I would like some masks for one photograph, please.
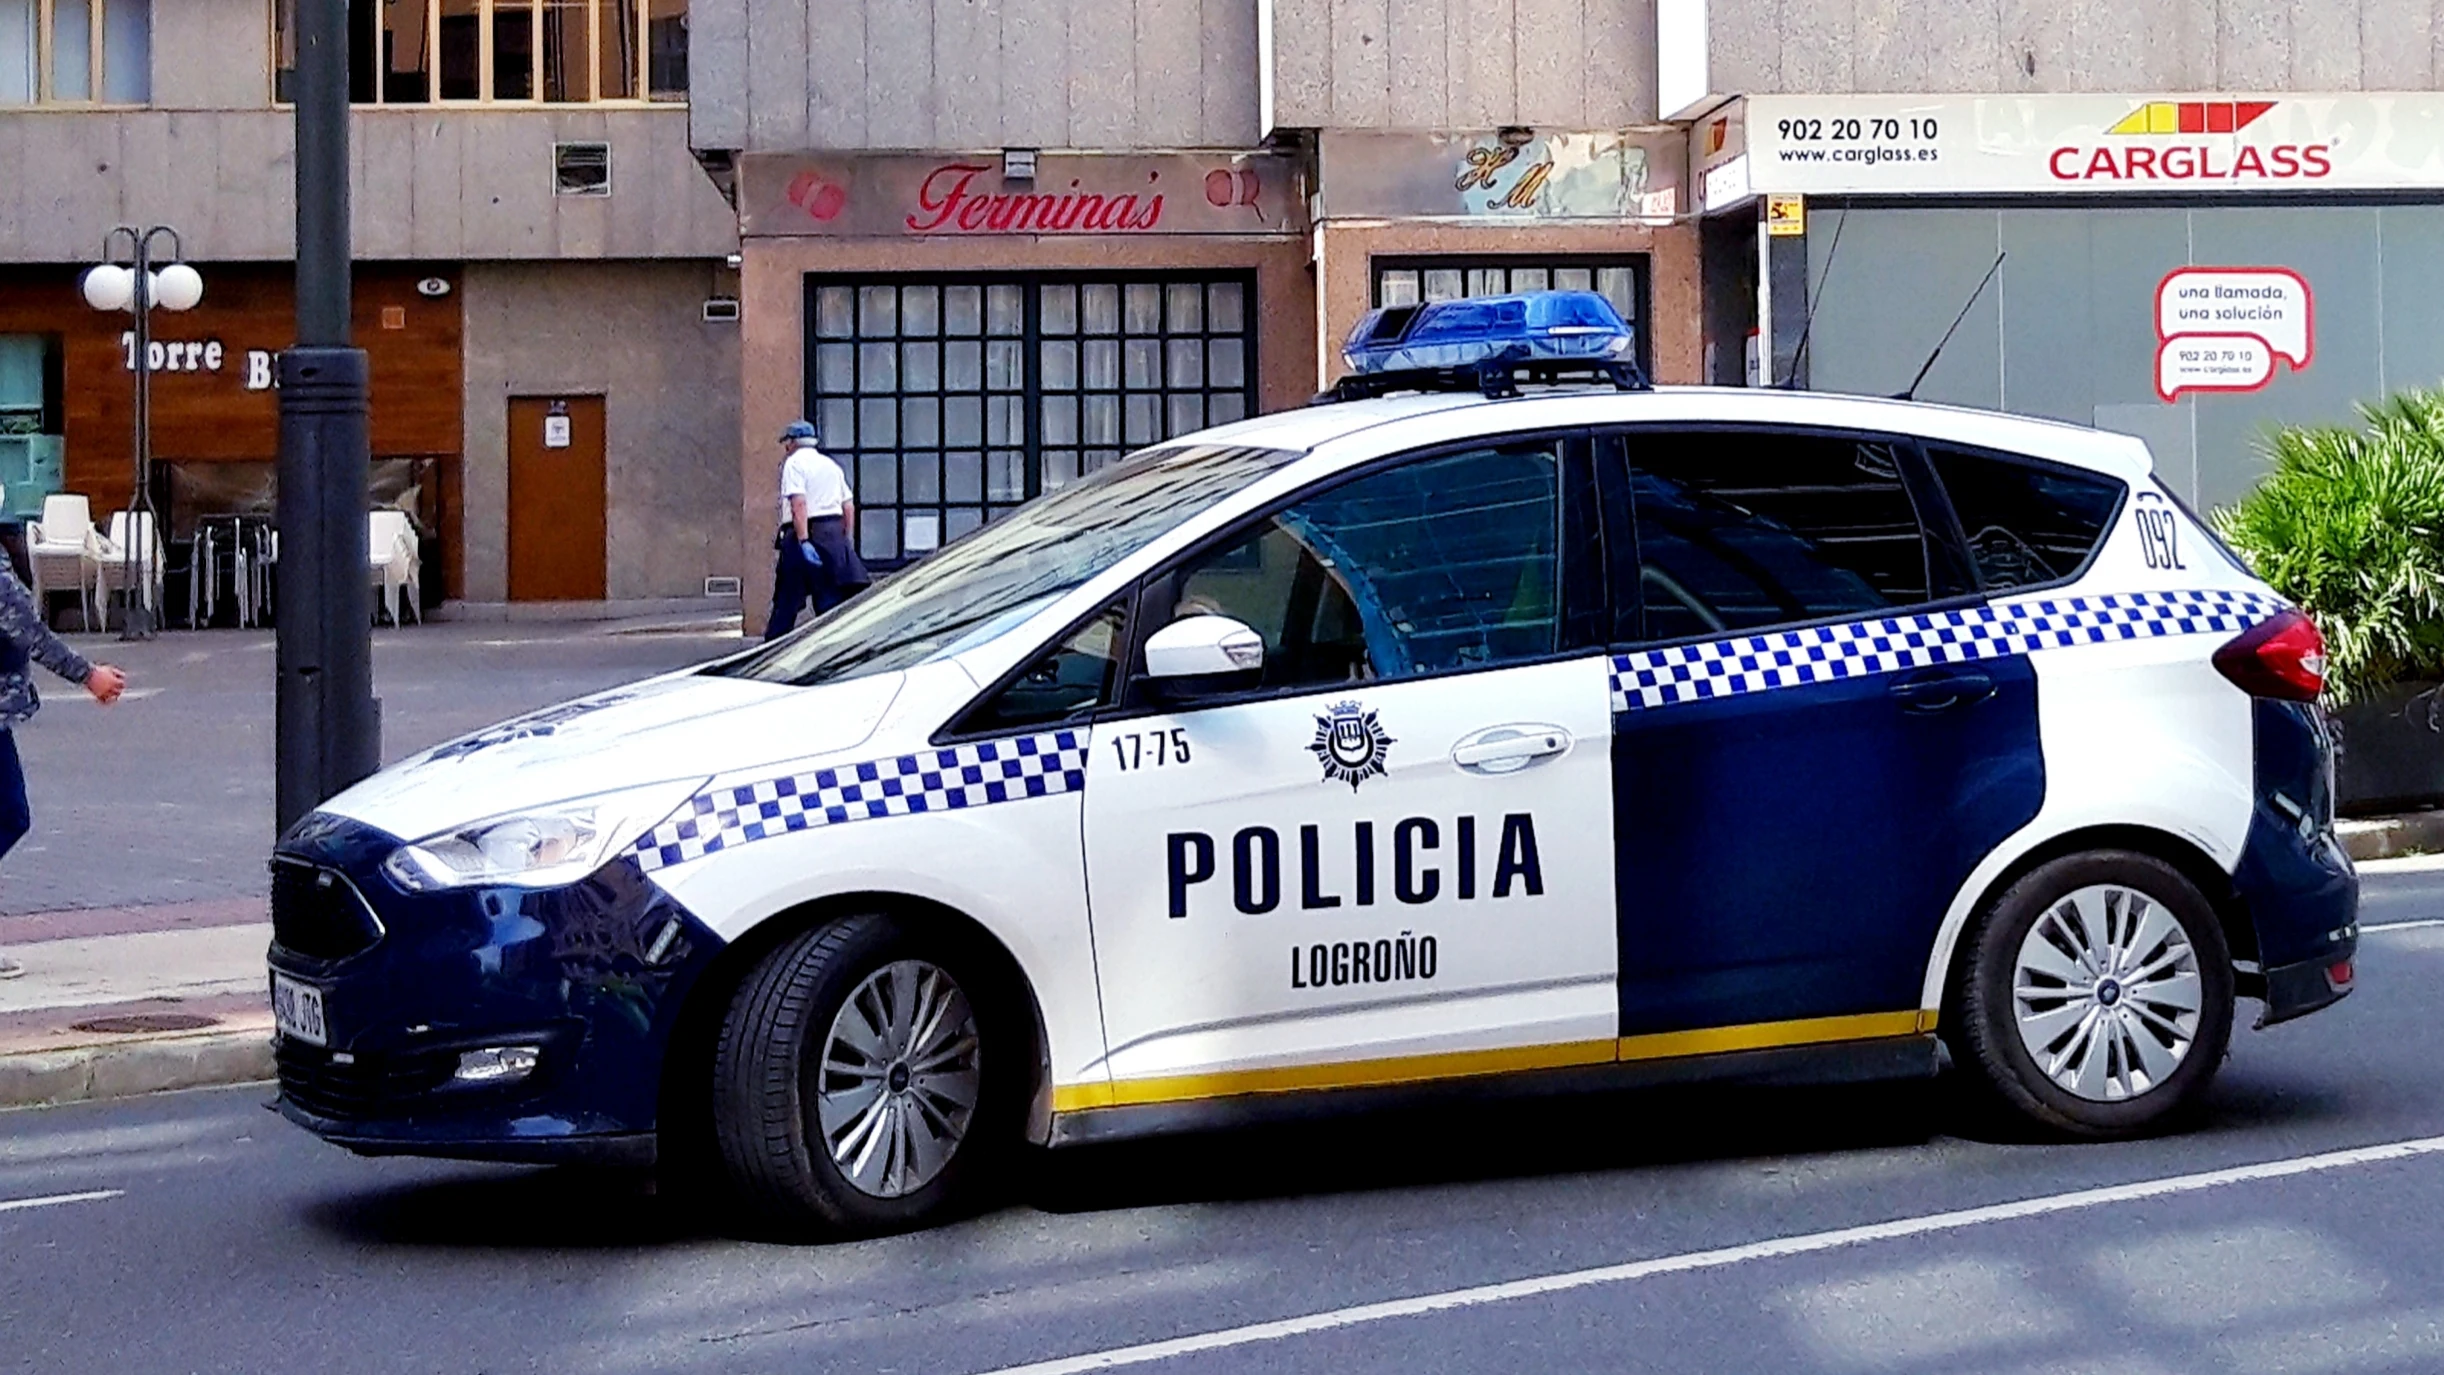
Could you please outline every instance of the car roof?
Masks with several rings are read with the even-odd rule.
[[[1429,393],[1315,405],[1230,424],[1198,435],[1198,440],[1309,452],[1331,445],[1337,458],[1359,458],[1358,450],[1389,452],[1415,445],[1527,430],[1603,424],[1756,424],[1884,432],[2032,456],[2144,481],[2153,471],[2145,443],[2134,437],[2050,420],[1940,404],[1821,392],[1749,388],[1668,386],[1640,392],[1575,386],[1529,390],[1518,397],[1495,400],[1468,393]]]

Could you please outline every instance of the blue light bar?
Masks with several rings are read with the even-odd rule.
[[[1467,368],[1490,362],[1595,365],[1629,361],[1634,354],[1635,336],[1608,299],[1591,291],[1547,291],[1379,308],[1360,319],[1344,345],[1344,357],[1351,370],[1364,374]]]

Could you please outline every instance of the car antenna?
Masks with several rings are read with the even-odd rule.
[[[1800,336],[1795,347],[1790,373],[1779,386],[1786,390],[1796,390],[1812,332],[1812,322],[1830,279],[1832,267],[1837,255],[1843,229],[1846,224],[1847,204],[1839,210],[1825,261],[1824,271],[1808,304]]]
[[[2007,252],[1998,252],[1997,257],[1926,360],[1908,387],[1892,399],[1907,401],[1914,400],[1914,394],[1939,358],[1942,351],[1990,282],[1995,277],[2007,256]]]

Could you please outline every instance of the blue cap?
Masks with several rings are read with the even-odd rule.
[[[800,440],[814,440],[818,438],[816,428],[809,420],[799,419],[789,423],[780,434],[779,441],[785,443]]]
[[[1527,362],[1601,363],[1628,357],[1634,346],[1634,334],[1607,298],[1588,291],[1551,291],[1445,301],[1378,309],[1359,319],[1344,348],[1344,359],[1358,373],[1461,367],[1504,356]]]

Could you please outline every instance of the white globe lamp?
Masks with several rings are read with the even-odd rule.
[[[153,302],[170,311],[187,311],[200,303],[204,292],[204,282],[199,272],[193,266],[180,262],[168,265],[154,274],[150,296]]]
[[[113,311],[129,309],[133,301],[134,278],[132,270],[125,266],[116,264],[102,264],[88,271],[82,281],[82,294],[88,304],[98,311]]]

